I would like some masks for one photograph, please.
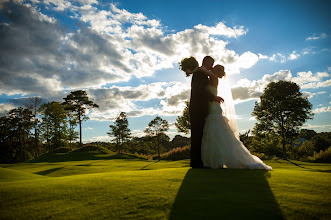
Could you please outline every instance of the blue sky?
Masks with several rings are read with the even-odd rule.
[[[330,1],[219,1],[215,0],[195,1],[138,1],[56,0],[8,1],[0,2],[0,62],[0,114],[4,115],[10,109],[21,105],[26,97],[39,96],[49,101],[61,101],[71,90],[84,89],[100,108],[89,113],[90,120],[83,124],[83,141],[106,141],[110,140],[106,133],[115,117],[122,111],[128,113],[129,125],[135,136],[142,136],[144,129],[152,119],[159,115],[170,122],[169,137],[178,134],[174,125],[177,116],[181,114],[185,100],[189,99],[190,81],[179,69],[178,63],[183,57],[194,56],[200,61],[206,55],[214,56],[216,63],[223,64],[230,79],[238,117],[237,124],[241,133],[253,128],[256,121],[250,116],[255,104],[268,82],[280,80],[290,80],[299,84],[303,93],[313,105],[315,117],[306,123],[304,128],[313,129],[318,132],[331,131],[331,47]]]

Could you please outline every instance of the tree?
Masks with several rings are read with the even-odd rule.
[[[177,128],[178,132],[182,132],[186,134],[190,133],[191,126],[190,122],[189,107],[189,101],[186,101],[185,103],[186,105],[181,116],[178,116],[176,120],[175,125]]]
[[[35,157],[38,157],[39,155],[39,135],[38,124],[39,120],[38,119],[39,107],[42,103],[43,101],[40,97],[36,97],[36,96],[34,97],[29,97],[23,104],[25,107],[31,111],[32,111],[34,124],[34,132],[35,150]]]
[[[303,138],[307,140],[311,140],[313,137],[317,135],[317,134],[314,130],[302,129],[301,131],[300,129],[299,137]]]
[[[254,134],[260,133],[275,134],[279,136],[282,145],[283,153],[283,157],[286,158],[286,144],[291,143],[293,139],[297,136],[299,129],[304,123],[307,120],[313,118],[312,108],[312,104],[309,102],[307,97],[304,97],[300,91],[300,87],[296,83],[287,81],[279,81],[277,82],[272,82],[268,84],[260,98],[260,102],[256,102],[252,115],[256,117],[257,121],[253,131]]]
[[[240,140],[246,147],[246,148],[250,148],[249,147],[252,141],[253,137],[248,134],[250,134],[250,130],[247,131],[242,134],[239,134]]]
[[[182,135],[176,135],[172,140],[171,142],[172,148],[182,147],[187,146],[190,144],[190,138],[181,136]]]
[[[84,117],[87,109],[90,110],[93,108],[98,108],[99,106],[91,101],[89,99],[87,95],[86,91],[80,90],[75,90],[77,91],[72,91],[66,98],[62,98],[66,101],[62,104],[65,106],[65,110],[68,110],[75,113],[78,117],[79,126],[80,142],[80,147],[82,144],[82,121],[88,119],[88,117]]]
[[[165,134],[165,133],[169,128],[168,121],[166,120],[164,120],[158,116],[156,118],[151,121],[148,125],[148,127],[143,131],[148,134],[147,135],[155,138],[157,143],[157,148],[159,161],[161,159],[160,156],[160,142],[161,136]]]
[[[321,132],[312,138],[311,141],[313,144],[316,152],[327,150],[331,145],[331,132]]]
[[[48,145],[49,146],[53,149],[66,145],[68,137],[67,136],[68,131],[67,126],[67,113],[62,105],[58,102],[52,102],[50,103],[46,103],[41,106],[41,111],[43,115],[42,118],[41,128],[43,132],[42,136]]]
[[[110,136],[114,136],[115,137],[116,145],[120,153],[123,149],[122,148],[123,143],[128,139],[131,133],[131,131],[128,127],[128,121],[125,112],[121,112],[119,116],[116,119],[114,125],[109,125],[110,129],[110,132],[106,133]]]
[[[27,109],[25,109],[21,108],[16,108],[9,111],[8,116],[0,117],[0,140],[1,158],[1,162],[7,163],[18,162],[22,162],[30,157],[29,141],[32,127],[33,127],[33,115],[31,111]]]
[[[68,133],[67,137],[68,135],[69,145],[71,149],[72,147],[72,141],[78,138],[78,133],[79,132],[75,131],[75,128],[79,122],[78,119],[77,115],[74,115],[76,114],[70,111],[67,111],[67,117],[69,125]]]

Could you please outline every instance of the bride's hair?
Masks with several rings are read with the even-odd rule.
[[[199,67],[199,63],[198,62],[195,58],[191,56],[192,57],[182,59],[180,63],[179,63],[180,65],[180,69],[185,72],[187,77],[191,75],[192,74],[194,69],[198,67]]]
[[[215,65],[214,68],[215,69],[219,70],[218,77],[221,78],[225,76],[226,75],[224,71],[224,66],[222,65]]]

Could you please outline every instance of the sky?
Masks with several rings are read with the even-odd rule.
[[[4,115],[11,109],[22,105],[26,98],[37,96],[47,101],[61,101],[72,91],[80,89],[85,90],[91,100],[101,107],[87,113],[90,119],[83,123],[83,141],[87,142],[112,140],[107,134],[109,126],[122,111],[127,113],[130,128],[133,136],[142,136],[149,122],[158,116],[169,121],[170,128],[167,133],[171,138],[178,134],[174,123],[183,110],[185,101],[189,99],[191,78],[179,69],[179,63],[181,59],[192,56],[196,57],[200,64],[204,56],[209,55],[215,59],[215,64],[223,64],[230,80],[237,116],[238,129],[240,133],[251,130],[257,121],[251,114],[256,102],[268,83],[280,80],[289,80],[299,84],[302,92],[313,105],[314,119],[307,121],[303,128],[323,132],[331,132],[331,14],[331,2],[318,0],[283,1],[241,0],[226,1],[218,0],[191,1],[169,0],[120,0],[116,1],[96,0],[33,0],[29,1],[15,0],[0,0],[0,115]]]

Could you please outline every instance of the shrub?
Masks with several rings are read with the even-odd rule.
[[[330,163],[331,161],[331,145],[329,148],[324,151],[321,150],[319,153],[315,152],[314,151],[314,155],[307,158],[312,162],[319,162]]]
[[[178,147],[171,150],[165,153],[161,154],[161,159],[168,160],[175,160],[190,159],[190,146],[187,146],[183,147]],[[153,159],[158,159],[158,157],[157,155],[153,155]]]

